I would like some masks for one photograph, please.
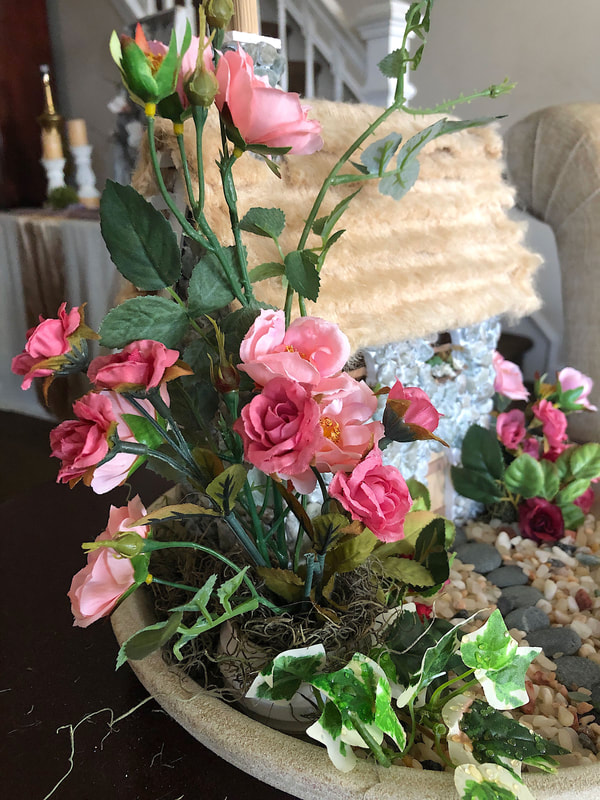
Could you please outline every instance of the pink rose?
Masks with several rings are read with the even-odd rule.
[[[177,350],[167,349],[163,343],[152,340],[140,340],[127,345],[120,353],[96,357],[90,364],[88,370],[88,378],[100,389],[107,389],[119,392],[143,389],[147,390],[185,374],[191,374],[191,370],[176,364],[180,355]]]
[[[25,376],[21,386],[25,390],[29,388],[34,378],[51,376],[56,370],[58,365],[45,364],[48,359],[60,357],[70,352],[72,348],[69,338],[79,329],[82,317],[79,308],[73,308],[70,312],[66,313],[66,303],[62,303],[58,311],[58,318],[45,319],[40,315],[40,324],[27,331],[27,341],[23,352],[12,359],[12,371],[16,374]]]
[[[320,149],[324,145],[320,135],[321,127],[318,121],[307,119],[308,109],[301,107],[298,94],[285,92],[279,89],[270,87],[266,81],[254,75],[254,67],[252,59],[242,48],[225,52],[219,60],[216,72],[219,88],[215,101],[219,111],[225,110],[247,144],[259,144],[271,147],[290,147],[291,154],[310,154]]]
[[[584,514],[588,514],[590,511],[593,505],[595,497],[593,488],[591,486],[577,498],[573,501],[575,505],[580,507]]]
[[[526,434],[525,423],[525,413],[517,408],[508,412],[498,414],[496,422],[496,429],[497,435],[503,445],[509,450],[515,450],[523,440]]]
[[[557,376],[563,393],[574,389],[581,388],[581,393],[574,401],[590,411],[597,411],[597,407],[590,403],[589,397],[593,387],[593,382],[591,378],[575,369],[570,367],[566,367],[559,372]]]
[[[268,475],[274,473],[285,479],[306,473],[314,457],[321,435],[319,406],[304,386],[283,378],[275,378],[266,385],[261,393],[242,409],[241,416],[234,424],[234,429],[243,439],[245,459]]]
[[[371,448],[381,439],[384,433],[382,423],[371,420],[377,408],[377,397],[366,383],[356,380],[345,372],[334,377],[325,379],[314,389],[314,396],[319,402],[322,437],[315,456],[316,467],[322,472],[351,471]]]
[[[185,92],[184,87],[185,83],[191,78],[196,69],[197,63],[200,40],[198,36],[192,36],[190,46],[183,56],[176,89],[180,99],[183,109],[188,108],[190,104]],[[209,72],[214,72],[213,57],[213,53],[212,48],[209,43],[208,37],[205,37],[205,47],[202,58],[204,69]]]
[[[521,442],[521,451],[531,456],[537,460],[539,460],[540,441],[534,437],[528,437]]]
[[[566,450],[569,445],[565,442],[558,442],[544,451],[541,456],[542,460],[548,460],[554,463],[562,453]]]
[[[521,534],[524,538],[531,539],[539,543],[555,542],[563,538],[565,529],[563,517],[559,507],[543,498],[535,497],[523,501],[519,506],[519,523]]]
[[[442,415],[436,410],[426,392],[416,387],[404,387],[398,379],[389,392],[388,399],[395,400],[405,400],[410,402],[410,405],[403,417],[404,422],[409,425],[417,425],[431,432],[437,428],[440,419]]]
[[[240,347],[240,357],[243,363],[238,368],[245,372],[260,386],[264,386],[275,377],[283,377],[299,383],[315,386],[323,379],[337,374],[344,366],[350,354],[350,346],[347,338],[336,325],[316,317],[302,317],[292,322],[286,332],[284,311],[263,310],[248,331]]]
[[[349,475],[341,471],[336,473],[329,487],[329,494],[340,502],[343,507],[356,519],[364,523],[381,541],[396,541],[403,537],[404,520],[413,503],[407,486],[400,472],[394,467],[382,464],[381,453],[378,448],[374,448],[361,463],[359,463]]]
[[[564,413],[557,408],[549,400],[543,399],[535,403],[532,407],[532,411],[535,417],[542,422],[544,435],[550,448],[559,448],[567,441],[567,419]]]
[[[130,559],[119,557],[115,551],[109,548],[103,547],[88,554],[87,565],[74,576],[68,595],[70,599],[75,626],[86,627],[100,618],[109,615],[120,598],[134,583],[134,569]],[[95,541],[104,541],[114,539],[122,532],[134,532],[146,539],[150,526],[127,527],[130,523],[146,515],[146,511],[138,495],[125,506],[118,508],[111,505],[107,529],[97,537]]]
[[[495,351],[493,354],[493,366],[496,373],[494,385],[494,390],[500,394],[510,399],[517,400],[527,400],[530,395],[524,385],[521,371],[517,365],[503,358],[499,352]]]

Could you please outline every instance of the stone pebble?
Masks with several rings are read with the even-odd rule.
[[[519,566],[513,565],[501,566],[489,572],[486,576],[489,581],[500,588],[505,588],[509,586],[520,585],[525,585],[529,583],[529,578]]]
[[[600,683],[600,665],[587,658],[578,656],[562,656],[555,659],[556,667],[556,676],[558,680],[568,688],[573,688],[577,689],[581,687],[591,689],[596,684]]]
[[[535,606],[538,601],[543,599],[543,595],[539,590],[532,586],[528,585],[504,587],[497,604],[503,616],[505,616],[516,608],[530,607]]]
[[[550,658],[557,654],[561,654],[565,656],[572,656],[578,651],[582,644],[581,638],[573,629],[566,627],[555,627],[551,628],[533,630],[528,634],[527,639],[530,646],[535,647],[542,647],[544,654]]]
[[[516,628],[527,634],[541,630],[550,626],[550,620],[547,614],[543,611],[535,607],[522,607],[515,609],[507,614],[505,618],[505,623],[508,629]]]
[[[475,571],[484,575],[501,566],[502,562],[502,557],[496,548],[488,544],[479,542],[468,542],[468,543],[457,546],[456,551],[457,557],[465,564],[472,564]]]

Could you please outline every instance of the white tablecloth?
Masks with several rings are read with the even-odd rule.
[[[96,330],[108,309],[112,306],[120,284],[117,271],[110,258],[100,234],[100,223],[96,220],[68,218],[63,216],[25,211],[0,213],[0,267],[2,278],[2,290],[0,294],[0,408],[38,416],[47,416],[47,412],[39,401],[33,388],[26,392],[20,389],[21,377],[12,374],[10,367],[12,357],[22,351],[27,329],[37,323],[37,314],[42,313],[47,317],[55,317],[61,301],[66,300],[68,308],[86,303],[86,323]]]

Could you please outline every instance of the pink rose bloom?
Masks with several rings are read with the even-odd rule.
[[[285,479],[306,473],[313,459],[321,437],[321,429],[319,425],[320,412],[319,407],[306,388],[300,384],[283,378],[275,378],[248,404],[242,409],[241,416],[234,424],[234,430],[243,438],[245,459],[267,474],[276,474]]]
[[[523,501],[519,506],[519,525],[521,534],[524,538],[531,539],[539,543],[554,542],[559,541],[564,535],[565,530],[563,517],[559,507],[543,498],[535,497]]]
[[[521,371],[517,365],[503,358],[499,352],[495,351],[493,354],[493,366],[496,373],[494,385],[494,390],[505,397],[515,400],[527,400],[530,395],[524,385]]]
[[[75,626],[86,627],[100,618],[109,615],[120,598],[134,583],[134,569],[130,559],[118,557],[117,553],[109,548],[103,547],[88,554],[87,565],[74,576],[68,595],[70,599]],[[138,495],[125,506],[118,508],[111,505],[107,529],[97,537],[95,541],[104,541],[114,539],[123,532],[134,532],[146,539],[150,526],[127,527],[130,523],[146,515],[146,511]]]
[[[270,87],[267,82],[254,75],[253,60],[242,48],[225,52],[219,60],[216,72],[219,88],[215,101],[220,112],[226,107],[233,123],[247,144],[259,144],[271,147],[290,147],[291,154],[310,154],[322,148],[323,144],[320,122],[307,119],[308,109],[301,106],[298,94],[285,92],[277,88]]]
[[[323,434],[315,457],[315,466],[322,472],[351,471],[361,460],[364,456],[384,435],[383,424],[371,419],[377,408],[377,397],[365,382],[356,380],[345,372],[332,378],[325,379],[314,389],[314,397],[318,399],[320,410],[320,425]]]
[[[583,406],[588,410],[593,411],[597,411],[597,407],[590,403],[589,397],[593,387],[593,382],[591,378],[575,369],[570,367],[566,367],[559,372],[557,376],[561,386],[562,391],[566,392],[577,388],[581,388],[581,394],[576,398],[575,402]]]
[[[70,312],[66,313],[66,303],[62,303],[58,311],[58,318],[45,319],[40,315],[40,324],[27,331],[27,342],[22,353],[13,358],[11,368],[14,373],[25,377],[20,387],[25,390],[29,388],[34,378],[51,376],[56,370],[42,364],[48,359],[64,355],[70,352],[72,348],[68,338],[76,332],[81,322],[81,316],[79,308],[73,308]]]
[[[431,432],[437,428],[440,419],[442,415],[436,410],[426,392],[416,387],[404,387],[398,379],[389,392],[388,399],[397,400],[405,400],[410,401],[410,405],[403,418],[405,423],[419,426]]]
[[[329,494],[340,502],[343,507],[352,514],[353,518],[363,522],[381,541],[396,541],[403,537],[404,520],[413,503],[407,486],[400,472],[394,467],[382,464],[381,451],[375,447],[360,464],[356,466],[350,475],[340,471],[336,473],[329,487]]]
[[[340,330],[338,326],[317,317],[301,317],[292,322],[286,331],[284,311],[263,310],[250,328],[240,346],[240,357],[243,363],[238,366],[240,370],[247,373],[258,385],[264,386],[275,377],[283,377],[299,383],[315,386],[323,379],[337,374],[344,366],[350,354],[350,345],[348,339]]]
[[[118,392],[142,389],[147,390],[185,374],[191,374],[190,370],[175,365],[181,356],[177,350],[167,349],[163,343],[152,340],[140,340],[127,345],[120,353],[96,357],[90,364],[88,370],[88,378],[100,389],[108,389]]]
[[[531,456],[537,460],[539,460],[540,441],[534,437],[528,437],[521,442],[521,450],[522,452]]]
[[[543,426],[543,432],[550,448],[558,448],[566,443],[567,437],[567,419],[564,413],[557,408],[549,400],[543,399],[535,403],[532,407],[532,411],[535,417],[541,421]]]
[[[497,435],[503,445],[509,450],[515,450],[523,440],[526,434],[525,423],[525,413],[517,408],[510,411],[499,414],[496,421],[496,429]]]
[[[184,109],[188,108],[190,104],[184,90],[184,84],[190,79],[196,68],[200,40],[198,36],[192,36],[190,45],[183,57],[177,83],[176,90]],[[205,37],[205,44],[207,45],[204,50],[202,59],[204,67],[207,71],[214,72],[213,57],[213,52],[207,37]],[[166,53],[167,48],[163,45]]]
[[[590,511],[593,505],[595,497],[593,488],[591,486],[577,498],[573,501],[575,505],[580,507],[584,514],[588,514]]]
[[[543,452],[541,458],[544,460],[548,460],[554,463],[562,453],[566,450],[569,445],[565,442],[558,442]]]

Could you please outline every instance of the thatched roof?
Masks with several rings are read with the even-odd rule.
[[[421,173],[413,189],[399,202],[379,193],[375,182],[368,182],[339,223],[346,231],[330,252],[324,268],[318,304],[308,303],[309,312],[338,323],[348,335],[354,349],[428,335],[485,320],[500,313],[518,317],[534,312],[540,305],[532,280],[540,258],[523,247],[524,226],[508,218],[507,211],[513,204],[513,189],[503,180],[502,140],[492,126],[446,135],[428,144],[420,154]],[[281,240],[285,252],[295,249],[302,226],[324,177],[347,147],[380,111],[376,107],[314,100],[311,114],[322,122],[325,147],[312,156],[286,156],[281,163],[282,180],[278,180],[263,162],[247,154],[237,162],[234,168],[241,215],[251,206],[280,207],[286,214],[287,226]],[[209,118],[206,136],[207,218],[221,240],[230,240],[228,218],[214,161],[219,145],[215,118]],[[377,132],[377,139],[396,130],[406,139],[433,122],[431,117],[414,117],[398,112]],[[246,233],[250,266],[280,259],[273,241]],[[145,195],[157,194],[145,148],[133,184]],[[278,278],[256,284],[258,298],[281,307],[285,295]],[[160,150],[168,152],[176,167],[181,164],[170,122],[157,126]],[[356,187],[348,185],[332,189],[319,215],[323,215]],[[192,123],[186,123],[186,147],[195,174],[195,143]]]

